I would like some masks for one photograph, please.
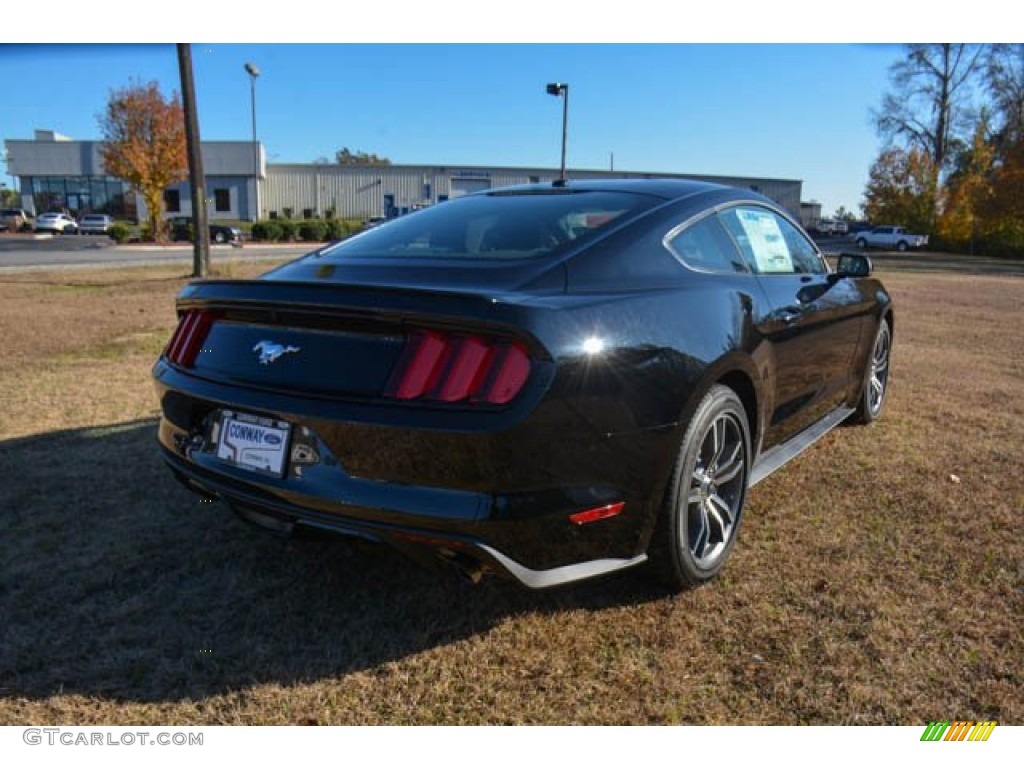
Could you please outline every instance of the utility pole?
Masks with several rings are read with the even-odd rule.
[[[209,271],[209,252],[210,248],[204,172],[202,162],[200,138],[191,57],[191,44],[177,44],[177,48],[184,112],[192,208],[194,258],[193,277],[205,277]]]
[[[244,68],[250,77],[251,91],[252,140],[253,150],[254,190],[253,221],[257,221],[259,217],[260,205],[259,183],[260,179],[259,146],[257,141],[256,120],[255,83],[260,74],[260,70],[250,62],[246,62]]]

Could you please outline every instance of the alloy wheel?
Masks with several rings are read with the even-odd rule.
[[[868,405],[872,415],[876,415],[881,409],[885,397],[888,379],[891,338],[888,324],[883,321],[877,337],[872,354],[869,380]]]
[[[702,437],[686,499],[687,546],[696,565],[703,569],[711,569],[726,551],[736,528],[742,504],[747,477],[747,451],[742,428],[732,413],[720,413]]]

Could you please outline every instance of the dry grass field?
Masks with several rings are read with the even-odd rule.
[[[493,579],[476,586],[421,570],[393,553],[319,541],[284,541],[246,526],[221,505],[201,503],[174,483],[159,459],[154,440],[156,406],[148,372],[173,325],[173,297],[185,282],[171,267],[0,274],[0,724],[473,724],[482,723],[921,724],[935,718],[1024,723],[1024,267],[909,258],[875,261],[897,304],[892,390],[885,417],[872,428],[841,428],[752,492],[740,541],[722,579],[696,591],[666,598],[637,573],[539,595]],[[263,272],[265,265],[235,267],[235,275]]]

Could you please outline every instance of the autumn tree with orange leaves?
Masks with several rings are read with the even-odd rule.
[[[906,56],[889,70],[895,91],[884,97],[882,110],[875,114],[876,124],[886,143],[870,170],[864,197],[863,211],[873,222],[904,225],[932,236],[931,246],[955,251],[1024,257],[1024,43],[979,46],[960,44],[909,45],[905,50]]]
[[[125,181],[142,197],[147,209],[149,229],[155,240],[162,241],[164,234],[164,189],[188,177],[188,170],[183,110],[179,96],[175,91],[169,100],[165,100],[156,81],[112,91],[105,112],[99,119],[103,141],[100,151],[103,164],[110,175]]]

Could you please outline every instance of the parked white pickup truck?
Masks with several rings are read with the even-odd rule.
[[[872,229],[858,233],[856,243],[861,248],[871,247],[891,249],[895,248],[900,251],[905,251],[909,248],[919,248],[928,244],[928,236],[908,233],[903,227],[891,226],[877,226]]]

